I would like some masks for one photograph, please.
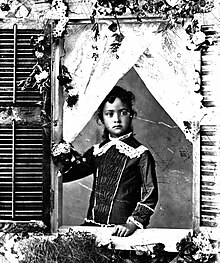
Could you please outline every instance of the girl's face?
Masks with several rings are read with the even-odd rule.
[[[104,107],[103,110],[103,121],[106,128],[109,132],[112,137],[118,137],[124,135],[130,127],[132,119],[129,108],[122,102],[120,98],[116,98],[113,103],[106,102]]]

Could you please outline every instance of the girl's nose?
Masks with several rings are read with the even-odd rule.
[[[114,122],[120,122],[121,120],[120,115],[121,117],[120,113],[115,113],[114,116]]]

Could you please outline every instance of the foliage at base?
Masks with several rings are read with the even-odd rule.
[[[148,244],[141,246],[133,250],[116,250],[114,245],[111,240],[99,240],[99,238],[90,232],[76,231],[70,228],[69,231],[64,233],[48,234],[41,232],[29,232],[25,226],[24,231],[23,232],[19,224],[19,227],[12,228],[17,231],[11,232],[4,228],[4,232],[0,232],[0,254],[11,263],[107,263],[111,262],[118,263],[188,263],[194,263],[217,262],[213,251],[214,247],[212,243],[203,233],[190,233],[177,243],[177,252],[171,253],[165,250],[165,245],[161,243],[154,244],[153,248],[149,248]],[[38,224],[32,224],[30,230],[35,230],[41,226]]]

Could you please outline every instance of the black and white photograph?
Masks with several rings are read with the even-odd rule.
[[[216,0],[16,0],[0,0],[0,263],[199,263],[220,263],[220,2]]]

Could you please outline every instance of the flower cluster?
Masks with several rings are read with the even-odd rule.
[[[42,106],[41,111],[41,116],[43,123],[46,123],[42,126],[45,128],[50,121],[50,103],[51,81],[51,45],[49,34],[45,33],[40,35],[31,37],[30,44],[33,48],[33,52],[35,56],[37,61],[28,77],[18,82],[17,85],[23,91],[29,89],[33,89],[38,90],[40,94],[42,94],[41,98],[38,104]]]
[[[136,15],[138,21],[141,22],[143,18],[145,18],[151,15],[162,17],[167,23],[162,23],[158,30],[160,32],[173,27],[177,25],[184,25],[187,18],[193,20],[196,13],[203,13],[210,12],[214,6],[214,0],[152,0],[135,1],[119,0],[96,0],[93,5],[92,14],[90,18],[93,25],[94,37],[96,40],[99,34],[98,16],[111,16],[115,18],[117,22],[117,26],[119,27],[119,25],[117,17],[125,14],[129,12]],[[116,52],[121,43],[123,39],[121,32],[116,35],[115,42],[112,47],[112,51]],[[202,35],[198,36],[197,32],[194,36],[194,40],[199,37],[199,42]],[[116,22],[114,27],[110,26],[109,30],[115,29]]]
[[[157,0],[145,0],[145,3],[138,12],[141,18],[141,16],[149,14],[149,13],[161,16],[165,19],[167,19],[170,25],[173,26],[177,24],[178,26],[178,24],[182,25],[187,18],[193,19],[195,14],[198,13],[203,13],[210,12],[214,6],[214,1],[212,0],[205,0],[201,1],[195,0],[169,0],[165,1]]]
[[[0,7],[1,11],[6,12],[8,12],[10,10],[10,6],[6,3],[0,3]]]
[[[67,92],[67,100],[66,98],[67,106],[70,107],[71,107],[77,103],[79,97],[78,92],[78,90],[76,88],[72,87],[70,83],[71,83],[72,79],[71,75],[68,70],[64,65],[62,65],[61,70],[61,72],[59,76],[57,77],[59,81],[60,85],[64,87],[64,91]]]
[[[35,234],[35,235],[39,235],[40,232],[42,236],[44,232],[46,228],[45,224],[41,221],[31,221],[27,223],[12,222],[6,223],[3,224],[5,225],[1,228],[0,237],[0,253],[7,261],[8,262],[13,263],[17,263],[26,262],[24,260],[27,255],[23,253],[23,249],[26,245],[25,244],[29,238]]]
[[[176,24],[182,23],[182,19],[189,18],[193,18],[195,13],[201,13],[210,12],[214,6],[214,0],[200,0],[202,1],[194,0],[169,0],[165,1],[161,0],[146,0],[138,2],[139,1],[129,1],[121,0],[117,1],[111,0],[97,0],[94,4],[93,16],[97,13],[101,15],[109,15],[111,16],[122,15],[128,12],[132,14],[136,14],[140,22],[142,17],[146,17],[150,14],[161,16],[165,19],[169,19],[171,23],[178,23]]]
[[[73,146],[71,144],[64,141],[62,141],[58,144],[54,144],[52,147],[52,156],[55,163],[59,162],[60,161],[71,161],[72,155],[71,156],[71,152],[73,148]]]
[[[127,8],[130,8],[134,1],[118,0],[98,0],[94,2],[94,12],[96,11],[101,15],[115,16],[116,15],[123,15],[127,10]]]
[[[210,238],[208,234],[203,232],[197,232],[199,233],[194,232],[193,234],[190,233],[184,238],[179,242],[178,242],[176,246],[179,253],[180,258],[181,258],[185,261],[180,261],[183,262],[190,262],[195,263],[204,262],[202,263],[208,262],[212,262],[213,259],[214,261],[215,256],[213,252],[214,252],[214,245],[210,242]]]
[[[46,92],[51,89],[50,88],[50,54],[50,42],[47,36],[43,35],[40,35],[36,37],[31,37],[30,44],[32,47],[33,45],[33,50],[34,54],[37,59],[37,63],[34,66],[32,71],[28,77],[24,80],[23,80],[18,83],[18,87],[21,87],[22,91],[28,88],[37,89],[42,93]]]
[[[39,66],[38,65],[39,72],[40,73],[35,75],[36,83],[38,84],[45,81],[48,77],[49,76],[49,72],[47,71],[47,67],[44,69]]]
[[[37,260],[33,262],[44,262],[42,257],[39,261],[36,259],[40,256],[36,253],[40,252],[42,245],[45,245],[45,243],[53,242],[57,237],[57,235],[46,235],[41,232],[36,233],[32,232],[28,232],[27,234],[19,233],[16,234],[12,233],[6,233],[4,236],[4,243],[0,248],[0,254],[3,255],[7,262],[14,263],[21,263],[32,262],[27,258],[31,257],[29,248],[33,249],[33,245],[37,245],[38,243],[38,251],[32,251],[35,260]],[[41,252],[45,252],[43,250],[43,248]]]
[[[139,21],[140,21],[142,17],[146,17],[150,14],[161,16],[165,19],[169,20],[173,23],[182,23],[182,18],[193,18],[195,13],[203,13],[210,12],[214,6],[214,0],[200,0],[202,1],[194,0],[169,0],[165,1],[161,0],[146,0],[138,2],[139,1],[129,1],[121,0],[117,1],[111,0],[97,0],[94,4],[94,10],[101,15],[108,15],[113,16],[118,15],[122,15],[128,12],[132,14],[136,14]]]
[[[189,24],[185,30],[186,32],[189,36],[187,47],[188,50],[192,50],[197,51],[202,49],[206,49],[216,41],[214,37],[214,36],[207,38],[204,32],[202,32],[202,30],[201,25],[200,25],[198,20],[196,19],[195,19]]]
[[[43,93],[49,90],[50,88],[50,69],[48,64],[46,63],[43,67],[38,64],[34,65],[33,69],[29,76],[24,80],[20,81],[18,84],[19,88],[20,86],[22,91],[30,87],[33,89],[35,89],[39,90],[40,93]]]
[[[8,262],[12,262],[17,263],[21,262],[24,258],[20,250],[19,243],[20,242],[18,242],[20,238],[19,235],[15,235],[10,233],[5,234],[1,233],[1,238],[3,242],[3,236],[4,238],[4,242],[0,248],[0,254],[6,258]]]
[[[46,34],[42,34],[34,37],[32,36],[30,41],[30,45],[33,46],[34,50],[34,55],[35,55],[37,59],[42,59],[46,57],[46,56],[50,54],[50,40]]]
[[[49,18],[52,19],[58,19],[58,21],[53,31],[53,36],[56,38],[62,37],[64,33],[69,19],[68,18],[67,13],[68,7],[66,3],[62,0],[53,0],[49,14]]]
[[[74,162],[76,160],[82,159],[79,153],[75,151],[73,145],[63,140],[60,143],[52,145],[51,153],[54,163],[62,163],[65,167],[69,167],[73,161]]]

